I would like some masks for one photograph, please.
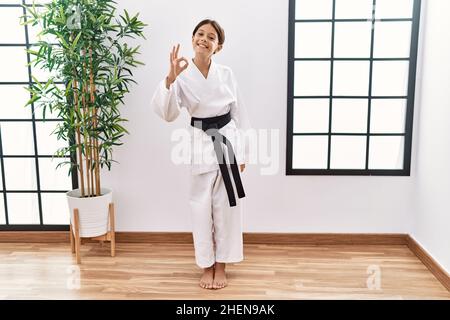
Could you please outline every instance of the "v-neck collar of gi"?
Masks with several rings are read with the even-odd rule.
[[[191,61],[193,65],[193,67],[198,73],[204,81],[209,81],[215,70],[215,64],[213,60],[211,58],[211,62],[209,68],[207,77],[206,78],[200,70],[195,63],[193,58],[192,57]]]

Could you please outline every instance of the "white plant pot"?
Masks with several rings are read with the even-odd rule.
[[[74,209],[78,209],[79,213],[79,223],[80,237],[94,237],[106,234],[109,230],[108,226],[109,208],[109,204],[112,203],[112,190],[103,188],[101,190],[101,196],[85,198],[81,198],[81,192],[79,188],[66,193],[69,207],[72,226],[74,225]]]

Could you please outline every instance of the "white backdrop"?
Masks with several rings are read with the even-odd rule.
[[[423,38],[421,52],[421,82],[419,86],[418,103],[421,107],[416,114],[417,123],[414,138],[417,153],[414,195],[414,224],[411,235],[450,273],[450,134],[450,127],[449,123],[450,115],[450,43],[446,39],[450,39],[450,22],[444,15],[450,11],[450,1],[442,0],[428,0],[424,9],[425,22],[422,34]]]
[[[199,0],[129,1],[119,0],[119,5],[127,8],[132,13],[139,11],[141,19],[149,24],[146,33],[148,40],[142,41],[141,58],[147,65],[134,73],[139,84],[133,87],[123,110],[124,117],[129,119],[127,126],[131,134],[124,139],[124,145],[116,149],[115,158],[120,164],[114,165],[112,171],[103,174],[103,184],[114,189],[117,212],[117,227],[119,231],[190,231],[188,195],[190,173],[188,166],[176,166],[170,161],[172,129],[187,127],[189,118],[185,112],[174,123],[165,123],[150,110],[150,99],[158,83],[167,74],[169,50],[174,43],[181,43],[180,55],[192,58],[191,35],[195,24],[206,17],[218,20],[225,29],[226,35],[224,50],[215,57],[215,61],[229,66],[234,70],[254,128],[279,129],[279,169],[277,174],[268,176],[260,173],[261,166],[251,165],[243,176],[247,195],[244,219],[245,231],[253,232],[412,233],[450,271],[450,245],[443,249],[436,238],[449,240],[449,210],[449,160],[448,143],[450,135],[445,119],[449,118],[449,55],[448,38],[449,23],[442,17],[433,20],[432,15],[450,11],[449,2],[445,0],[431,0],[428,16],[422,17],[422,28],[429,21],[433,21],[427,30],[425,42],[428,47],[424,55],[425,61],[419,60],[419,78],[424,73],[422,99],[416,99],[412,168],[411,177],[323,176],[285,176],[285,140],[286,129],[288,0]],[[431,125],[435,119],[440,119],[442,126]],[[421,155],[418,168],[416,164],[416,153]],[[423,118],[419,127],[417,122],[420,111]],[[445,30],[446,34],[434,34]],[[437,202],[435,196],[443,197]],[[447,50],[439,53],[434,50]]]

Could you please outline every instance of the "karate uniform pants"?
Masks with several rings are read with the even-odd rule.
[[[242,200],[236,197],[237,203],[236,207],[230,207],[227,194],[222,176],[219,169],[216,170],[191,176],[190,195],[191,218],[196,262],[200,268],[206,268],[212,266],[215,262],[230,263],[239,262],[243,260],[242,208]],[[232,174],[229,167],[230,178]]]

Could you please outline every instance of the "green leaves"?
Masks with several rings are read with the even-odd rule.
[[[26,13],[21,19],[21,24],[40,25],[42,38],[35,46],[27,48],[28,53],[33,56],[32,64],[48,71],[54,71],[58,75],[43,83],[33,78],[34,83],[27,88],[30,94],[26,107],[33,106],[36,111],[40,107],[45,120],[50,112],[63,120],[55,128],[54,133],[59,140],[73,141],[78,129],[81,136],[98,140],[99,164],[110,169],[113,162],[112,155],[113,148],[122,144],[121,140],[128,132],[124,125],[127,120],[119,115],[126,93],[130,92],[130,85],[134,83],[132,69],[144,64],[136,59],[141,46],[130,46],[124,39],[131,38],[145,38],[143,32],[146,24],[139,20],[139,13],[132,15],[126,10],[116,18],[116,2],[111,0],[54,0],[43,7],[25,6]],[[84,143],[74,143],[69,146],[55,151],[55,156],[62,157],[73,156],[78,150],[85,155],[87,151]],[[70,168],[79,168],[76,161],[61,162],[58,166],[69,164]],[[78,28],[74,29],[69,26],[75,18]],[[48,41],[47,36],[53,37],[57,40]],[[75,12],[79,12],[80,16],[74,17]]]
[[[143,28],[148,25],[146,24],[145,24],[141,21],[138,20],[139,13],[138,13],[134,16],[130,18],[130,16],[126,9],[125,11],[124,9],[125,16],[121,15],[119,16],[122,20],[121,22],[117,20],[118,26],[121,30],[119,33],[120,37],[124,37],[125,36],[129,37],[134,38],[136,35],[145,39],[146,39],[144,35],[143,34]]]

